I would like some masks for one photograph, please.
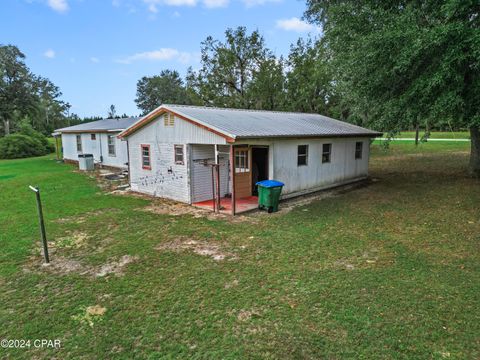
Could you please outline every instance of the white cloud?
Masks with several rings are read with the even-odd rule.
[[[229,3],[229,0],[203,0],[203,4],[208,8],[226,7]]]
[[[47,58],[51,59],[55,58],[56,54],[54,50],[50,49],[49,49],[45,51],[43,55]]]
[[[296,17],[293,17],[289,19],[285,19],[277,20],[277,27],[287,31],[304,32],[314,31],[319,29],[317,27],[302,20]]]
[[[67,0],[47,0],[47,3],[49,7],[58,12],[63,13],[67,11],[68,11],[69,7]]]
[[[262,5],[269,3],[277,3],[283,1],[281,0],[243,0],[244,4],[248,7],[252,7]]]
[[[101,61],[96,57],[92,57],[91,56],[90,61],[94,63],[98,63]]]
[[[171,48],[162,48],[157,50],[138,53],[116,60],[117,63],[126,64],[130,64],[137,61],[167,61],[176,60],[182,63],[189,63],[197,59],[197,55],[186,52],[180,52],[179,50]]]

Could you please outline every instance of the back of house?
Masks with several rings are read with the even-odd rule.
[[[88,154],[92,154],[94,159],[95,164],[115,168],[127,169],[128,165],[128,154],[127,143],[118,139],[117,135],[131,126],[140,118],[131,116],[131,118],[106,119],[85,123],[55,130],[54,136],[61,136],[62,142],[62,150],[64,162],[78,163],[78,159],[79,155]]]
[[[128,142],[130,183],[132,190],[191,204],[211,201],[214,195],[240,202],[244,199],[251,199],[257,195],[256,182],[267,179],[275,179],[285,183],[283,198],[295,196],[363,179],[368,176],[368,168],[370,139],[381,135],[381,133],[316,114],[230,109],[177,105],[162,105],[138,121],[118,136]]]

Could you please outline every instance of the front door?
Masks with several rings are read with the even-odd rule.
[[[235,173],[235,198],[247,197],[252,195],[251,180],[251,150],[247,147],[240,147],[234,149]]]

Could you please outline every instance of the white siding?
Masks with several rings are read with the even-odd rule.
[[[331,139],[317,139],[275,140],[270,148],[273,153],[273,165],[271,173],[273,179],[281,181],[285,183],[283,194],[284,196],[293,195],[348,182],[357,179],[368,177],[369,145],[369,138],[333,138]],[[308,164],[305,166],[297,166],[297,151],[298,145],[308,145]],[[332,143],[331,163],[322,163],[322,144]],[[362,159],[355,159],[355,144],[358,140],[363,142],[363,150]]]
[[[173,126],[165,126],[162,116],[140,130],[128,137],[128,144],[130,155],[130,180],[132,190],[187,203],[191,203],[190,167],[191,161],[189,154],[194,152],[185,144],[226,144],[225,139],[207,130],[176,117]],[[148,170],[142,168],[141,155],[141,144],[150,145],[152,169]],[[174,144],[185,145],[184,154],[184,165],[179,165],[174,162]],[[211,188],[211,176],[208,183]],[[213,145],[211,146],[213,160]]]
[[[123,141],[117,138],[118,133],[95,133],[95,140],[91,140],[91,133],[74,134],[64,133],[62,137],[63,158],[65,159],[78,161],[78,155],[76,141],[76,136],[80,134],[82,141],[82,153],[89,154],[93,154],[95,163],[100,163],[103,165],[121,168],[126,168],[128,160],[127,146],[126,141]],[[113,135],[115,139],[115,146],[116,152],[115,156],[110,156],[108,153],[108,135]]]

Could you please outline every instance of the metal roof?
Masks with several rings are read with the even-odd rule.
[[[302,137],[317,136],[322,137],[335,136],[368,136],[375,137],[381,135],[381,133],[367,129],[358,126],[317,114],[273,111],[251,110],[220,108],[179,105],[167,105],[160,107],[191,119],[212,129],[220,132],[232,138],[292,137]]]
[[[139,117],[129,117],[131,118],[108,119],[104,119],[76,125],[55,130],[55,132],[61,133],[64,132],[68,133],[69,132],[99,132],[122,131],[132,126],[135,122],[139,120]]]

